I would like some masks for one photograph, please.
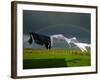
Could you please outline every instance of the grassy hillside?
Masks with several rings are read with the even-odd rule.
[[[49,50],[43,49],[24,49],[23,56],[23,68],[26,69],[41,68],[46,68],[61,67],[68,67],[83,66],[89,66],[91,65],[90,61],[91,63],[90,56],[90,52],[88,51],[89,52],[84,52],[84,53],[79,50],[62,49],[53,49]]]

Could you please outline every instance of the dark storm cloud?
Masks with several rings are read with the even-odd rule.
[[[42,28],[44,28],[50,25],[58,24],[62,23],[60,24],[70,24],[79,26],[84,28],[88,30],[90,29],[90,21],[89,23],[90,19],[90,14],[75,13],[71,13],[57,12],[52,12],[38,11],[30,11],[24,10],[23,13],[23,21],[24,33],[26,33],[30,31],[37,31]]]
[[[91,27],[90,22],[90,14],[84,13],[73,13],[65,12],[67,13],[63,12],[53,12],[49,11],[51,12],[43,11],[37,11],[23,10],[23,34],[26,35],[30,32],[33,31],[31,32],[36,32],[46,35],[61,34],[62,34],[67,37],[69,38],[73,37],[77,37],[79,41],[84,42],[90,43],[90,25]]]

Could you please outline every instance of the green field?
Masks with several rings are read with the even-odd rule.
[[[42,68],[47,68],[62,67],[70,67],[85,66],[89,66],[91,65],[91,61],[90,57],[91,57],[89,50],[88,52],[84,52],[84,53],[79,50],[62,49],[52,49],[48,50],[44,49],[24,49],[23,56],[23,69],[27,69]]]

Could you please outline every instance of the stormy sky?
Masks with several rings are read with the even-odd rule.
[[[27,41],[26,36],[27,38],[29,34],[27,33],[31,32],[35,32],[49,36],[51,35],[58,34],[62,34],[68,38],[76,37],[79,40],[77,41],[88,43],[90,43],[90,25],[91,27],[90,22],[91,19],[90,18],[91,15],[87,13],[77,13],[63,12],[59,12],[39,11],[23,10],[23,32],[24,40],[23,40],[25,43],[25,38]],[[28,45],[26,45],[25,46],[26,42],[25,44],[24,42],[24,47]]]

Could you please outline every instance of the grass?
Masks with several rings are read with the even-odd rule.
[[[62,49],[53,49],[49,50],[43,49],[24,49],[23,58],[23,69],[27,69],[42,68],[47,68],[62,67],[70,67],[85,66],[90,66],[91,64],[90,56],[90,52],[89,51],[87,52],[82,52],[79,50]]]
[[[52,68],[57,67],[62,67],[67,66],[66,63],[65,59],[31,59],[27,60],[24,60],[24,63],[28,65],[24,65],[24,69],[28,69],[39,68],[47,68],[54,67]]]

